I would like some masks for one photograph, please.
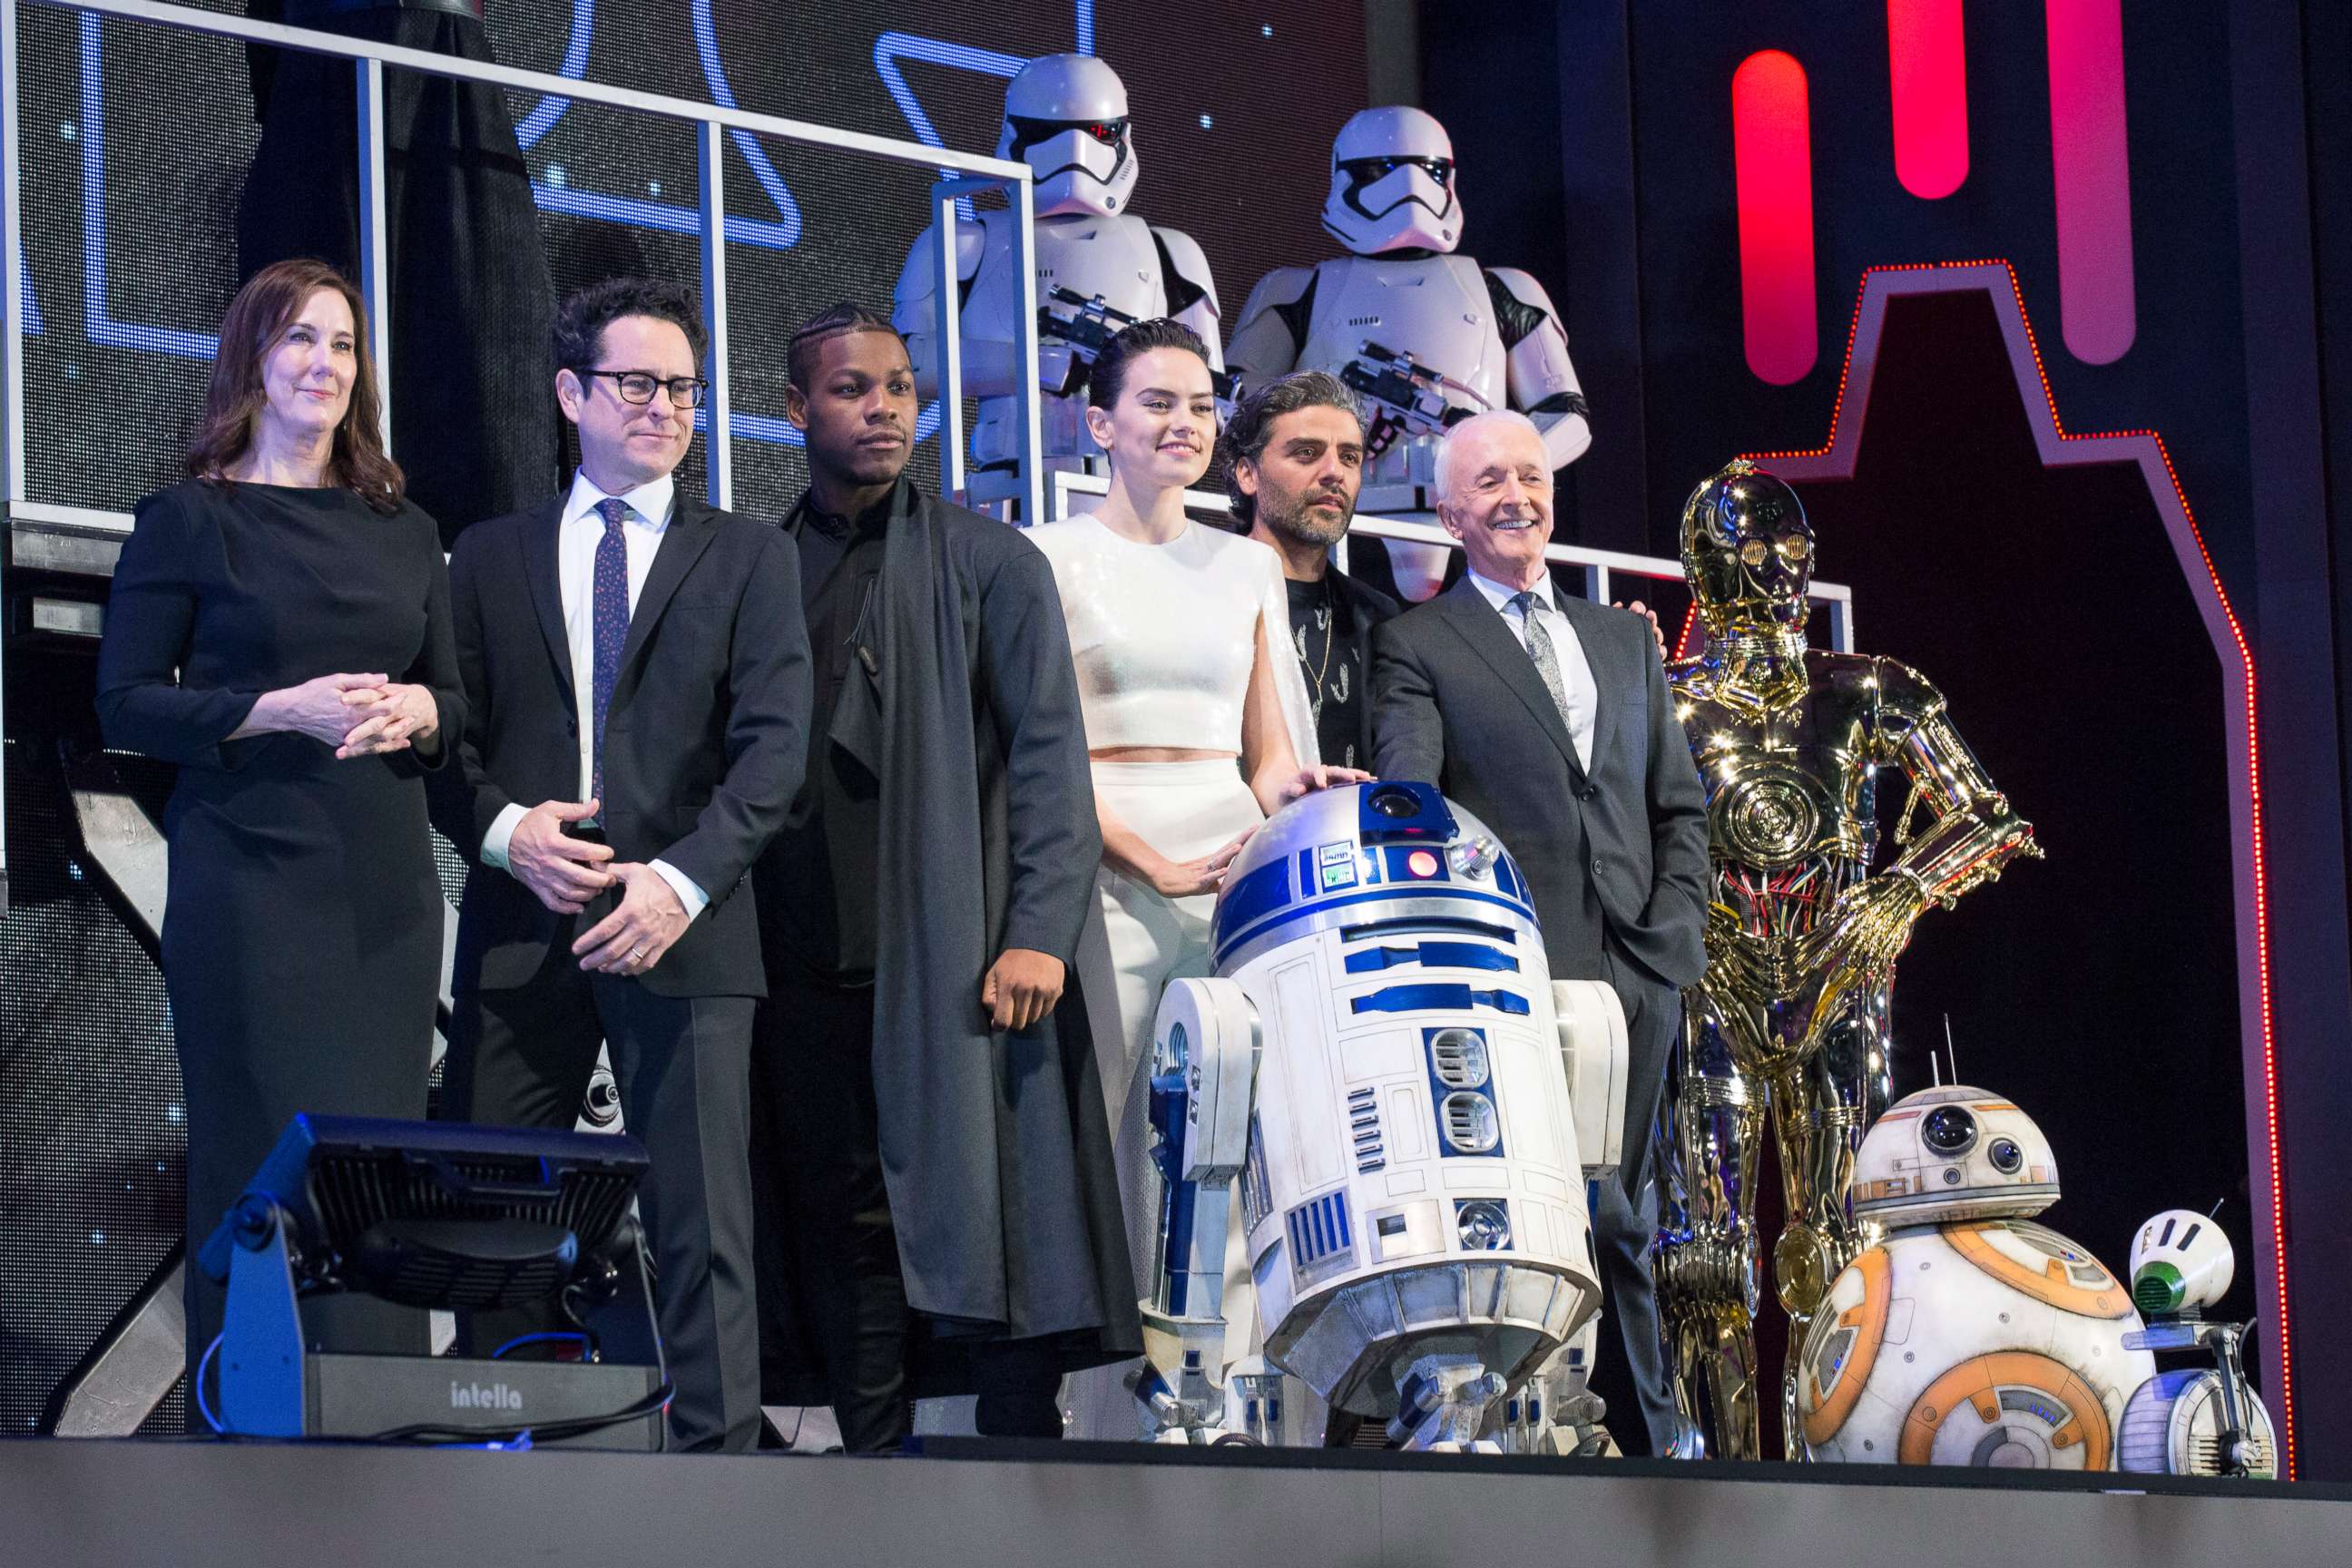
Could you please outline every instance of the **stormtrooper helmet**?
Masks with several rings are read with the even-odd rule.
[[[1978,1087],[1949,1085],[1912,1093],[1895,1103],[1871,1126],[1859,1150],[1849,1192],[1855,1216],[1901,1227],[1991,1218],[2024,1218],[2040,1213],[2059,1198],[2059,1178],[2051,1145],[2033,1121],[2018,1106]]]
[[[1454,183],[1454,157],[1449,136],[1440,122],[1421,109],[1381,106],[1358,112],[1342,128],[1333,145],[1331,189],[1324,210],[1324,226],[1357,255],[1371,256],[1408,249],[1452,252],[1462,237],[1462,215]]]
[[[1038,216],[1089,213],[1106,216],[1126,210],[1139,173],[1124,84],[1110,67],[1094,56],[1067,53],[1039,57],[1024,67],[1009,84],[996,157],[1027,162],[1033,171],[1034,210]]]

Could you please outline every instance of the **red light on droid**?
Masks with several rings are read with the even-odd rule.
[[[1439,863],[1435,855],[1426,850],[1415,850],[1408,857],[1406,864],[1409,874],[1417,879],[1428,879],[1438,875]]]

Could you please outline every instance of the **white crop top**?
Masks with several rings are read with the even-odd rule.
[[[1089,513],[1026,531],[1051,563],[1060,594],[1075,663],[1089,750],[1142,746],[1241,752],[1244,705],[1262,620],[1268,647],[1278,654],[1288,648],[1287,602],[1279,559],[1264,544],[1193,522],[1165,545],[1138,542],[1117,534]],[[1317,761],[1307,695],[1295,658],[1271,658],[1280,704],[1301,765]]]

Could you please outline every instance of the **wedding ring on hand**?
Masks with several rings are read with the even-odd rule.
[[[633,962],[643,963],[645,955],[645,950],[641,948],[632,949],[628,956]]]

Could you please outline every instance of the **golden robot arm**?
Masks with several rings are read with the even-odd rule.
[[[1881,875],[1913,879],[1925,900],[1948,906],[1959,896],[1997,877],[2007,863],[2019,857],[2042,858],[2030,824],[2013,811],[2006,795],[1995,788],[1949,721],[1938,712],[1909,727],[1901,742],[1899,757],[1912,783],[1912,796],[1896,833],[1897,858]],[[1934,820],[1924,831],[1912,832],[1913,816],[1923,803]]]

